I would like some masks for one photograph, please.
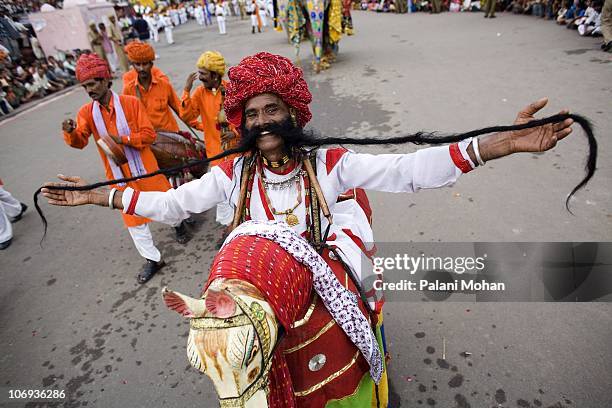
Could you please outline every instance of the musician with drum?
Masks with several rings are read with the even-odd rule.
[[[83,54],[77,62],[76,71],[77,78],[92,100],[80,108],[76,122],[70,118],[62,122],[62,126],[64,141],[71,147],[81,149],[86,147],[92,134],[97,145],[99,153],[105,167],[106,177],[110,180],[147,174],[158,170],[157,162],[150,147],[156,138],[156,134],[142,104],[135,97],[117,94],[111,90],[111,74],[108,63],[95,54]],[[151,220],[141,217],[123,214],[123,219],[138,251],[146,260],[146,264],[137,277],[138,283],[145,283],[165,264],[161,258],[161,254],[155,245],[148,224]],[[118,190],[122,191],[128,186],[143,191],[165,191],[171,188],[170,183],[162,174],[153,177],[113,186],[111,197]],[[60,176],[62,180],[73,181],[73,177]]]
[[[181,100],[180,116],[186,121],[190,122],[200,118],[202,123],[198,122],[197,127],[204,132],[204,136],[207,157],[212,157],[226,150],[236,147],[238,143],[238,133],[233,125],[228,124],[223,107],[227,82],[223,80],[226,68],[224,57],[220,53],[213,51],[209,51],[202,53],[196,64],[198,71],[190,74],[187,79]],[[216,221],[224,225],[229,225],[233,218],[233,208],[229,203],[224,202],[217,205],[217,214]],[[238,155],[230,155],[210,163],[214,166],[227,161],[231,161]],[[197,77],[202,83],[191,95],[191,89]]]
[[[179,115],[180,101],[166,74],[154,65],[155,52],[151,45],[138,41],[132,41],[125,47],[125,51],[132,66],[131,70],[124,74],[122,94],[136,97],[144,104],[145,111],[158,136],[152,147],[160,168],[166,168],[181,164],[182,162],[191,158],[198,159],[204,158],[204,145],[189,134],[182,133],[172,112]],[[189,239],[189,234],[184,222],[175,227],[176,241],[184,245]],[[168,177],[174,189],[192,178],[187,178],[185,174],[175,174]],[[196,174],[196,178],[204,174]],[[198,145],[201,151],[198,155]]]

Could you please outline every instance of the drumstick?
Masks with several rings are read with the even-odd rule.
[[[319,183],[311,163],[307,156],[303,161],[304,166],[309,177],[318,199],[323,214],[328,220],[330,225],[333,223],[331,214]]]

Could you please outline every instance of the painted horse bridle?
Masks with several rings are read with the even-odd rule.
[[[242,312],[243,313],[223,319],[214,317],[198,317],[190,319],[190,329],[198,330],[224,329],[252,325],[261,348],[261,369],[257,376],[245,390],[240,395],[233,397],[219,398],[221,408],[243,408],[248,400],[258,391],[262,388],[267,396],[269,392],[268,386],[269,382],[268,376],[275,351],[280,342],[282,336],[279,329],[279,334],[273,347],[270,349],[270,339],[271,341],[270,329],[266,321],[266,312],[258,302],[254,301],[249,307],[241,298],[225,288],[224,291],[231,297]]]

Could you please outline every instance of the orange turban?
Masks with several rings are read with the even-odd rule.
[[[155,60],[155,52],[153,48],[148,44],[140,41],[133,41],[126,45],[124,49],[130,62],[137,63],[144,63],[149,62]]]
[[[79,82],[84,82],[90,79],[99,78],[110,79],[112,78],[110,70],[107,62],[96,54],[93,53],[81,55],[77,61],[76,68],[76,76]]]

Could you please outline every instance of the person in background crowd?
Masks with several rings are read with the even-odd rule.
[[[132,25],[137,35],[139,40],[144,42],[148,42],[150,38],[150,31],[148,22],[144,19],[141,14],[136,14],[136,18]]]
[[[116,54],[115,54],[113,45],[108,35],[106,27],[104,23],[99,23],[98,26],[99,31],[102,41],[102,46],[103,48],[112,73],[114,74],[118,67],[118,63]]]
[[[123,48],[125,42],[122,34],[116,23],[116,19],[114,14],[111,14],[108,16],[110,24],[107,28],[107,33],[114,46],[114,50],[117,56],[118,63],[120,67],[123,72],[127,72],[129,69],[129,63],[126,55]]]
[[[165,13],[161,20],[163,21],[164,27],[164,31],[166,38],[168,44],[174,44],[173,33],[173,24],[171,19],[168,13]]]
[[[217,2],[215,6],[215,13],[218,25],[220,35],[225,35],[226,33],[226,27],[225,20],[226,12],[221,1],[217,1]]]
[[[601,15],[601,31],[603,35],[604,41],[601,47],[601,49],[607,52],[612,52],[612,0],[605,0],[602,10]]]
[[[9,192],[5,190],[2,180],[0,178],[0,250],[5,250],[11,245],[13,236],[11,224],[20,220],[28,207],[13,197]]]
[[[102,58],[102,59],[106,60],[106,55],[102,44],[103,40],[102,36],[101,36],[96,27],[95,22],[89,22],[88,38],[91,46],[92,51]]]

